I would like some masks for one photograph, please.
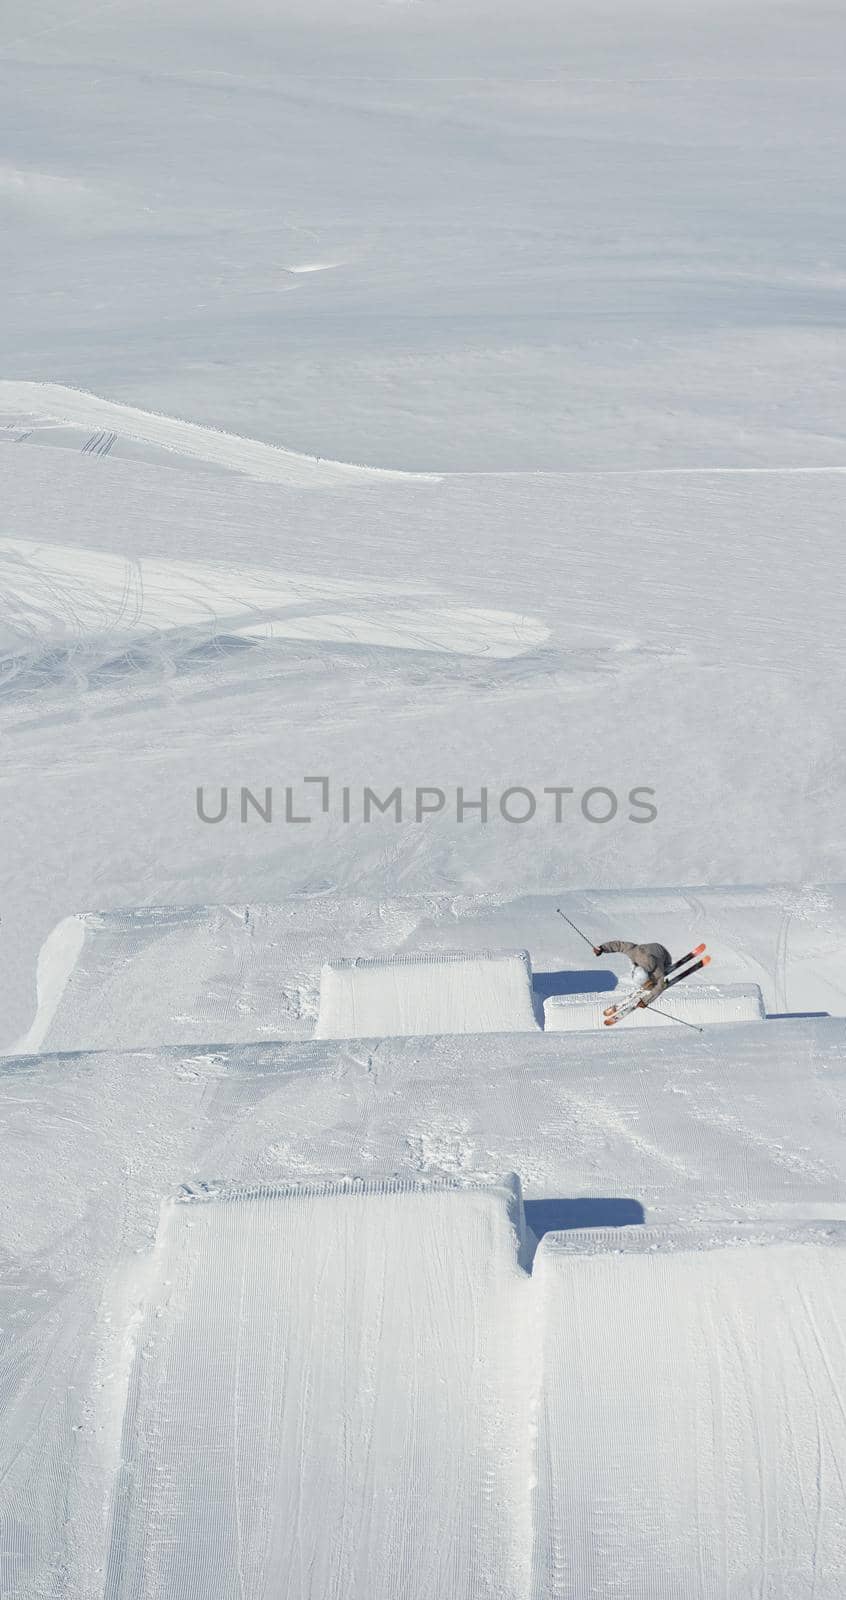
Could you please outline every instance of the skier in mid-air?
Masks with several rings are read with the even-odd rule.
[[[597,957],[603,954],[618,953],[626,955],[633,964],[632,982],[635,987],[620,999],[604,1009],[603,1022],[610,1027],[636,1008],[646,1008],[663,992],[710,965],[711,957],[705,953],[706,947],[704,941],[674,961],[666,947],[658,943],[642,944],[619,940],[593,945],[587,934],[572,921],[560,907],[556,907],[557,914],[590,946]]]
[[[619,953],[628,957],[633,967],[631,981],[639,987],[643,986],[650,1001],[658,997],[667,985],[667,974],[673,963],[670,952],[660,943],[639,944],[623,940],[614,940],[593,947],[595,955]]]

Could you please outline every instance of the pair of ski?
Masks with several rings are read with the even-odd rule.
[[[671,987],[709,964],[711,957],[703,954],[707,946],[702,943],[673,963],[667,971],[674,974],[660,992],[661,996]],[[612,1025],[635,1009],[641,1007],[647,1007],[650,1003],[650,988],[647,984],[642,986],[624,1000],[606,1007],[603,1020],[605,1025]],[[658,995],[652,997],[658,999]]]

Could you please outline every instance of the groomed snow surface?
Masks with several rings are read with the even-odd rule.
[[[810,1225],[803,1229],[627,1229],[546,1236],[539,1249],[533,1282],[542,1301],[544,1378],[539,1447],[539,1557],[533,1593],[537,1600],[581,1600],[593,1594],[668,1600],[742,1595],[833,1596],[842,1593],[846,1550],[846,1504],[840,1487],[846,1448],[846,1412],[843,1405],[843,1319],[846,1312],[846,1227]]]
[[[390,1179],[379,1182],[268,1186],[190,1200],[169,1208],[131,1383],[121,1473],[110,1543],[107,1600],[136,1596],[286,1595],[292,1597],[417,1595],[420,1599],[526,1595],[531,1555],[529,1410],[533,1376],[526,1358],[525,1286],[517,1262],[519,1194]]]
[[[519,1270],[520,1192],[387,1180],[258,1187],[189,1197],[166,1210],[157,1268],[130,1381],[123,1459],[114,1503],[106,1597],[256,1594],[396,1596],[580,1600],[586,1593],[648,1595],[658,1600],[754,1593],[772,1569],[776,1593],[832,1595],[846,1555],[846,1505],[835,1489],[846,1448],[846,1420],[840,1396],[846,1288],[846,1227],[605,1230],[546,1235],[529,1279]],[[538,1507],[538,1541],[532,1541],[532,1503]]]
[[[353,958],[323,965],[320,987],[320,1005],[315,1038],[385,1037],[447,1033],[526,1032],[538,1026],[533,1001],[531,962],[527,950],[511,952],[482,951],[471,953],[443,951],[372,958]]]
[[[697,1024],[744,1022],[769,1014],[846,1014],[846,888],[773,886],[689,890],[596,891],[524,896],[449,894],[384,898],[302,894],[277,905],[151,906],[76,914],[60,920],[41,947],[37,964],[37,996],[29,1026],[17,1037],[0,1038],[0,1051],[27,1052],[237,1042],[314,1037],[534,1029],[541,1021],[548,1031],[596,1029],[615,988],[625,990],[629,965],[623,957],[596,958],[558,916],[558,907],[597,938],[621,931],[635,938],[657,927],[674,954],[688,950],[707,934],[714,957],[706,984],[702,974],[670,991],[659,1008]],[[650,1009],[617,1025],[621,1028],[680,1028]],[[531,940],[529,958],[518,953]]]
[[[846,1592],[843,1233],[846,1222],[846,750],[844,746],[844,8],[823,0],[389,3],[379,0],[4,0],[0,10],[0,807],[0,1456],[0,1600],[842,1600]],[[555,907],[595,939],[659,939],[677,954],[707,939],[710,980],[611,1030],[598,1019],[627,964],[591,955]],[[538,805],[519,825],[498,803],[511,785]],[[444,792],[444,808],[414,818],[417,785]],[[363,815],[364,789],[405,804]],[[591,791],[617,808],[601,822],[582,803]]]
[[[845,1450],[846,1023],[838,1016],[763,1018],[750,982],[698,1034],[670,1023],[564,1033],[539,1027],[536,1010],[600,1006],[615,978],[605,966],[551,965],[564,933],[551,900],[365,901],[335,897],[262,908],[169,908],[67,919],[43,950],[30,1053],[0,1061],[4,1130],[3,1249],[6,1344],[0,1377],[3,1600],[230,1600],[273,1593],[287,1600],[581,1600],[592,1594],[636,1600],[841,1600],[846,1569],[846,1519],[840,1480]],[[839,894],[821,888],[788,902],[781,890],[703,891],[726,932],[725,964],[744,959],[771,992],[765,947],[744,951],[740,932],[750,911],[774,910],[779,989],[807,1002],[804,949],[827,950],[835,984]],[[265,945],[274,944],[277,982],[293,993],[323,970],[320,1016],[330,1036],[190,1045],[166,1039],[205,990],[214,949],[218,1011],[260,1031],[278,1016]],[[652,905],[680,949],[704,928],[701,896],[661,890]],[[143,978],[152,1044],[129,1050],[105,1012]],[[34,1038],[68,1027],[100,1029],[100,1048],[35,1053]],[[647,893],[606,896],[605,917],[642,928]],[[492,933],[521,927],[529,949],[495,949]],[[330,951],[382,942],[382,955],[330,958]],[[558,898],[585,921],[587,896]],[[179,976],[159,985],[163,957]]]
[[[705,985],[686,980],[682,986],[671,990],[652,1005],[622,1017],[613,1025],[621,1029],[646,1026],[663,1027],[672,1026],[672,1019],[691,1025],[723,1024],[764,1020],[765,1015],[760,990],[757,985]],[[569,994],[548,998],[544,1005],[544,1028],[550,1031],[579,1031],[604,1025],[606,998],[580,994]]]

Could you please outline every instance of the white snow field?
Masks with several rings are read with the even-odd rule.
[[[846,1442],[846,1414],[842,1397],[844,1316],[846,1312],[846,1227],[830,1223],[792,1227],[626,1229],[545,1236],[535,1260],[535,1280],[544,1304],[543,1398],[540,1421],[538,1565],[533,1593],[537,1600],[581,1600],[586,1594],[648,1596],[653,1600],[760,1594],[835,1599],[842,1591],[846,1546],[846,1510],[841,1483]]]
[[[354,0],[118,0],[5,0],[0,18],[2,317],[0,333],[0,808],[5,841],[0,881],[3,1043],[21,1038],[33,1018],[37,953],[60,918],[132,907],[266,904],[303,892],[385,898],[680,885],[840,883],[846,876],[843,830],[843,328],[843,14],[820,0],[597,3]],[[445,807],[422,822],[342,814],[341,792],[443,789]],[[306,775],[329,778],[332,803],[304,826],[285,822],[285,787],[299,816]],[[502,819],[498,797],[514,785],[538,796],[537,813],[522,825]],[[220,786],[230,789],[229,815],[216,826],[198,820],[194,794],[203,785],[213,815]],[[589,820],[580,802],[595,787],[612,790],[618,811],[605,822]],[[242,785],[260,798],[276,785],[274,820],[238,814]],[[630,790],[654,789],[655,820],[631,821]],[[456,816],[456,789],[472,801],[489,789],[489,815]]]
[[[442,951],[379,957],[357,957],[324,964],[320,981],[320,1003],[315,1038],[344,1038],[531,1031],[539,1026],[533,1000],[531,963],[528,952],[481,950],[475,953]]]
[[[267,1185],[193,1197],[169,1208],[129,1389],[121,1478],[116,1490],[105,1596],[112,1600],[141,1595],[282,1594],[304,1600],[339,1592],[379,1600],[410,1593],[425,1600],[486,1594],[516,1600],[527,1594],[531,1559],[531,1364],[526,1361],[526,1285],[517,1260],[522,1228],[518,1192],[388,1178],[362,1183]]]
[[[598,1592],[671,1594],[683,1552],[703,1552],[685,1565],[684,1595],[757,1600],[764,1582],[783,1600],[842,1589],[842,1419],[836,1396],[846,1382],[838,1243],[846,1215],[844,1021],[832,1017],[660,1034],[510,1034],[113,1051],[11,1058],[2,1061],[4,1362],[0,1371],[3,1595],[231,1596],[241,1561],[246,1593],[257,1593],[291,1551],[282,1594],[425,1594],[453,1572],[461,1594],[529,1596],[548,1582],[592,1582]],[[543,1254],[530,1265],[500,1176],[521,1175],[528,1244],[565,1229],[565,1253],[583,1228],[608,1230],[596,1269],[580,1258],[551,1301]],[[710,1259],[726,1224],[754,1225],[757,1253],[736,1271]],[[679,1265],[654,1266],[654,1227],[671,1230]],[[210,1579],[201,1530],[219,1532],[219,1581]],[[181,1188],[192,1199],[159,1228],[163,1203]],[[415,1464],[388,1484],[387,1467],[408,1446]],[[648,1223],[647,1253],[631,1265],[627,1247]],[[460,1533],[437,1548],[431,1513]],[[723,1529],[736,1549],[725,1581],[720,1568]],[[567,1433],[567,1459],[543,1430]],[[435,1198],[415,1186],[451,1180]],[[544,1327],[558,1354],[542,1360]],[[301,1473],[316,1493],[297,1499]]]
[[[12,428],[15,443],[51,444],[103,457],[115,451],[118,459],[129,445],[129,458],[161,460],[162,452],[227,471],[242,473],[259,481],[293,484],[331,484],[336,480],[356,482],[361,477],[405,478],[421,476],[344,464],[294,452],[120,404],[55,383],[14,382],[0,379],[0,415],[16,418]],[[424,481],[438,482],[437,476],[423,475]]]
[[[708,1021],[755,1020],[760,1014],[757,986],[769,1015],[805,1013],[846,1014],[846,889],[842,886],[780,886],[734,889],[563,892],[557,895],[438,895],[395,897],[297,895],[279,905],[161,906],[83,913],[63,919],[46,938],[37,962],[37,998],[19,1038],[0,1040],[6,1051],[29,1052],[311,1038],[317,1028],[323,966],[340,961],[399,960],[403,972],[411,956],[463,950],[471,963],[485,951],[529,947],[535,1006],[549,1028],[584,1024],[577,1015],[568,1020],[566,1005],[594,1027],[615,986],[625,989],[630,964],[622,957],[595,957],[556,913],[558,907],[601,942],[611,934],[640,939],[657,928],[675,954],[708,939],[715,983],[695,984]],[[462,1017],[474,1017],[479,1028],[510,1026],[509,1015],[534,1028],[523,968],[512,973],[519,987],[512,1013],[500,978],[488,967],[486,999],[481,1000],[462,971],[452,1013],[419,1015],[419,1032],[455,1031]],[[388,1002],[376,970],[372,1033],[407,1030],[382,1027]],[[681,984],[662,1004],[689,1019],[690,990]],[[623,1027],[649,1026],[650,1016],[642,1011]],[[427,1008],[436,999],[424,988]]]
[[[0,1590],[1,1600],[842,1600],[846,1590],[843,1237],[846,1221],[845,293],[846,281],[846,8],[815,0],[191,0],[2,0],[0,35]],[[706,940],[709,980],[609,1030],[601,1008],[627,984],[627,962],[588,949],[612,938],[660,940],[677,955]]]

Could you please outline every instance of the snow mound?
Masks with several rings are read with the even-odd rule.
[[[685,986],[671,991],[657,1001],[657,1006],[638,1010],[622,1018],[613,1026],[620,1028],[651,1026],[671,1027],[673,1017],[695,1025],[764,1021],[765,1013],[760,987],[756,984],[729,984],[731,985]],[[563,1032],[587,1030],[604,1027],[604,1007],[612,1001],[604,992],[599,996],[592,994],[571,994],[549,997],[544,1004],[544,1026],[546,1031]]]
[[[454,657],[477,657],[486,664],[532,656],[550,636],[547,625],[522,613],[468,607],[414,594],[407,585],[364,581],[350,582],[308,573],[227,562],[174,561],[165,556],[130,559],[92,548],[0,537],[0,589],[7,611],[0,619],[0,708],[7,726],[32,727],[32,711],[43,711],[53,696],[83,698],[84,713],[97,717],[126,711],[153,692],[171,706],[198,689],[197,674],[226,692],[241,692],[272,655],[277,670],[291,670],[291,656],[323,644],[363,663],[376,651],[404,652],[416,658],[439,656],[446,675],[463,670]]]
[[[523,1316],[529,1285],[518,1264],[523,1207],[515,1178],[490,1187],[387,1179],[363,1183],[323,1181],[204,1191],[164,1207],[155,1283],[150,1288],[128,1390],[122,1459],[113,1505],[106,1600],[276,1595],[305,1600],[342,1592],[350,1600],[383,1600],[413,1592],[417,1600],[475,1600],[482,1592],[506,1600],[526,1596],[531,1558],[529,1376],[523,1358]]]
[[[566,966],[559,905],[577,921],[586,917],[582,895],[519,897],[436,894],[379,898],[335,892],[293,895],[275,905],[152,905],[79,913],[49,934],[38,960],[38,1008],[28,1032],[13,1043],[11,1026],[0,1053],[236,1043],[312,1038],[318,1013],[321,967],[338,959],[463,949],[468,959],[487,949],[517,949],[529,944],[535,990],[550,1032],[598,1030],[597,1013],[615,997],[616,972],[597,963],[588,967],[576,948]],[[643,912],[630,922],[625,911],[632,894],[597,894],[596,919],[608,928],[657,928],[672,950],[689,948],[696,934],[708,933],[721,986],[707,985],[704,994],[750,995],[750,1016],[756,1015],[755,986],[760,986],[768,1013],[844,1013],[846,1005],[842,976],[846,959],[846,889],[836,886],[803,893],[775,886],[756,890],[699,890],[694,911],[689,893],[664,891],[664,910],[657,924]],[[660,1001],[662,1011],[694,993],[693,978]],[[618,1028],[651,1026],[658,1013],[645,1011]],[[657,1018],[681,1039],[682,1027]]]
[[[846,1227],[830,1224],[792,1228],[626,1229],[545,1236],[535,1258],[533,1286],[541,1292],[545,1330],[539,1436],[535,1600],[582,1600],[587,1593],[647,1595],[653,1600],[729,1595],[745,1600],[764,1592],[771,1572],[779,1594],[835,1597],[842,1589],[846,1523],[839,1467],[846,1451],[846,1416],[841,1399],[846,1373],[842,1328],[846,1314]]]
[[[134,1350],[140,1396],[160,1321],[175,1340],[181,1306],[189,1307],[194,1365],[209,1375],[218,1343],[222,1352],[217,1427],[231,1468],[235,1410],[224,1405],[233,1370],[232,1328],[242,1328],[240,1379],[266,1398],[284,1377],[289,1305],[306,1318],[325,1310],[319,1264],[338,1277],[342,1225],[369,1278],[362,1295],[376,1315],[383,1285],[394,1308],[404,1281],[375,1234],[413,1255],[418,1346],[401,1326],[394,1372],[417,1387],[421,1436],[419,1494],[440,1500],[428,1472],[465,1458],[471,1478],[486,1447],[472,1417],[479,1389],[447,1378],[452,1435],[432,1437],[425,1364],[457,1363],[470,1340],[485,1359],[491,1288],[499,1317],[510,1317],[520,1218],[507,1195],[510,1237],[498,1199],[471,1223],[464,1194],[417,1192],[424,1180],[501,1184],[501,1173],[520,1173],[528,1233],[548,1247],[550,1230],[619,1226],[605,1237],[608,1251],[639,1232],[632,1222],[693,1227],[689,1243],[712,1244],[724,1222],[748,1217],[759,1235],[780,1219],[783,1241],[812,1217],[825,1238],[846,1214],[846,1023],[838,1018],[781,1021],[701,1035],[680,1027],[658,1044],[654,1031],[627,1034],[623,1050],[613,1030],[567,1037],[541,1032],[388,1039],[376,1044],[329,1040],[71,1053],[0,1060],[4,1131],[0,1218],[3,1246],[0,1474],[7,1532],[0,1558],[0,1593],[12,1600],[55,1594],[58,1571],[64,1597],[149,1597],[144,1568],[114,1566],[139,1504],[127,1474],[117,1487],[129,1504],[115,1505],[112,1586],[106,1590],[104,1506],[122,1455],[139,1464],[140,1435],[124,1417]],[[311,1462],[318,1429],[330,1462],[348,1441],[350,1462],[361,1463],[357,1437],[371,1426],[376,1326],[357,1315],[349,1321],[350,1361],[361,1365],[362,1385],[343,1412],[322,1407],[323,1370],[332,1375],[327,1314],[307,1369],[297,1322],[293,1382],[298,1383]],[[186,1422],[179,1495],[215,1487],[209,1398],[188,1378],[199,1426]],[[502,1487],[529,1481],[523,1453],[536,1416],[528,1404],[509,1443],[498,1439],[492,1491],[509,1532],[522,1525]],[[160,1230],[161,1197],[222,1172],[254,1197],[178,1207],[180,1255]],[[605,1377],[614,1383],[629,1340],[630,1284],[606,1299]],[[189,1225],[210,1212],[234,1212],[216,1276],[191,1254]],[[574,1411],[567,1448],[592,1469],[598,1438],[616,1439],[600,1409]],[[630,1481],[617,1503],[616,1454],[609,1444],[611,1490],[596,1507],[602,1533],[626,1529],[639,1504]],[[736,1586],[679,1585],[687,1600],[757,1600],[770,1546]],[[539,1307],[533,1284],[521,1279],[528,1325],[520,1358],[535,1387],[541,1382]],[[253,1530],[250,1474],[257,1460],[251,1424],[263,1402],[244,1402],[239,1510]],[[321,1501],[302,1502],[302,1549],[335,1548]],[[511,1599],[510,1577],[489,1588],[478,1553],[488,1524],[473,1552],[477,1600]],[[430,1551],[430,1526],[409,1501],[409,1562]],[[143,1471],[157,1511],[166,1503],[168,1455],[158,1478],[151,1455]],[[453,1253],[472,1230],[494,1244],[464,1251],[475,1288],[468,1290]],[[486,1367],[512,1427],[511,1367]],[[770,1473],[773,1443],[766,1425],[749,1474]],[[151,1520],[151,1560],[167,1558],[168,1522]],[[285,1492],[297,1481],[300,1453],[288,1433]],[[271,1360],[260,1360],[254,1317],[262,1316]],[[805,1438],[815,1429],[815,1394],[804,1395]],[[282,1230],[284,1251],[273,1257],[269,1214]],[[446,1540],[442,1595],[455,1593]],[[601,1582],[597,1594],[653,1593]],[[320,1568],[312,1600],[334,1592]],[[393,1591],[370,1590],[376,1600],[412,1592],[398,1581]],[[378,1516],[392,1515],[380,1475]],[[585,1371],[585,1349],[573,1345],[573,1370]],[[804,1600],[813,1590],[796,1583],[784,1596]],[[395,1200],[413,1227],[387,1216]],[[590,1259],[572,1261],[586,1287]],[[384,1550],[384,1520],[368,1549]],[[220,1600],[220,1592],[197,1585],[194,1595]],[[269,1248],[253,1244],[252,1217]],[[818,1582],[817,1600],[841,1595]],[[729,1433],[737,1394],[726,1395]],[[163,1579],[157,1594],[182,1600]],[[631,1535],[640,1553],[643,1523]],[[657,1300],[653,1329],[666,1314]]]
[[[28,427],[48,422],[69,425],[91,434],[102,433],[174,452],[185,457],[245,475],[262,482],[309,486],[397,481],[439,483],[441,476],[339,462],[301,453],[110,400],[62,384],[0,379],[0,415],[24,418]]]
[[[28,1032],[9,1049],[10,1054],[36,1053],[42,1049],[73,976],[78,970],[79,959],[86,939],[86,920],[84,916],[72,915],[63,919],[53,928],[39,951],[36,974],[36,1013]]]
[[[531,964],[528,952],[480,950],[476,952],[452,951],[419,952],[371,958],[344,959],[324,964],[321,975],[320,1002],[315,1038],[393,1037],[418,1035],[534,1031],[539,1027],[533,1001]]]
[[[427,653],[473,655],[500,660],[516,658],[542,646],[550,637],[550,628],[536,619],[518,613],[477,608],[416,605],[412,607],[393,605],[389,601],[372,607],[372,615],[362,606],[335,613],[323,609],[312,616],[273,619],[237,629],[240,638],[299,640],[420,651]]]

